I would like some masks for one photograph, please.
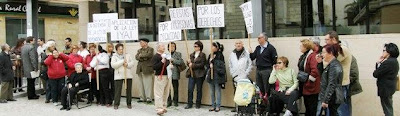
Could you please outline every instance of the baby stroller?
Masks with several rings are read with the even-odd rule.
[[[262,98],[260,94],[258,86],[250,80],[248,79],[241,79],[237,81],[237,85],[234,98],[234,101],[237,105],[238,106],[236,112],[237,110],[237,116],[251,116],[255,114],[258,115],[262,116],[266,115],[265,106],[267,106],[263,104],[266,104],[268,102],[267,100]]]

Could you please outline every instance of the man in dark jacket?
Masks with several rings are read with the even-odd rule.
[[[26,44],[20,49],[22,49],[21,54],[21,59],[22,57],[24,75],[27,79],[28,83],[27,82],[27,87],[28,99],[38,99],[39,97],[35,92],[35,81],[36,77],[32,77],[31,74],[32,71],[38,71],[38,58],[37,51],[35,48],[34,44],[35,38],[33,37],[27,37],[26,42]]]
[[[11,61],[10,55],[9,53],[10,49],[9,45],[5,44],[1,46],[2,53],[1,51],[0,56],[0,80],[2,84],[1,89],[0,103],[7,103],[7,101],[15,101],[17,100],[13,99],[13,93],[12,91],[14,83],[14,78],[13,68],[15,69]]]
[[[76,62],[75,67],[76,72],[72,73],[70,78],[68,78],[67,82],[67,86],[62,89],[61,94],[61,103],[63,107],[59,110],[64,110],[66,109],[67,111],[70,110],[70,105],[72,104],[67,104],[67,97],[69,97],[69,100],[72,100],[79,90],[87,89],[89,86],[89,77],[87,73],[88,72],[82,72],[83,66],[81,63],[77,63]],[[69,95],[69,96],[66,95],[70,94]]]
[[[261,33],[258,37],[258,41],[260,45],[256,47],[254,53],[250,47],[250,56],[251,60],[255,60],[256,58],[256,64],[257,68],[256,75],[256,83],[262,93],[262,94],[267,95],[268,92],[269,94],[269,89],[271,85],[268,84],[268,79],[269,81],[270,74],[272,71],[272,67],[275,63],[276,65],[277,56],[277,52],[274,46],[268,42],[268,38],[265,33]]]

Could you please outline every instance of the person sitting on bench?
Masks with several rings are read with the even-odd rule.
[[[71,101],[68,104],[67,102],[67,98],[68,96],[70,101],[71,99],[72,100],[79,90],[83,90],[88,88],[89,86],[89,77],[87,73],[86,72],[82,72],[82,67],[84,66],[80,63],[77,63],[73,66],[75,66],[75,72],[70,75],[72,76],[68,78],[67,82],[67,86],[64,87],[61,92],[61,103],[63,107],[59,110],[70,110]]]
[[[285,113],[285,115],[298,116],[298,110],[296,101],[298,98],[299,94],[297,89],[298,87],[298,82],[297,75],[293,69],[289,68],[288,67],[289,62],[287,58],[285,57],[279,57],[277,60],[277,64],[273,66],[273,70],[270,76],[269,80],[269,84],[273,84],[277,81],[279,81],[279,89],[274,92],[271,92],[273,98],[271,102],[271,108],[279,107],[284,105],[282,103],[286,104],[288,110]],[[279,115],[282,110],[282,109],[276,110],[278,109],[276,109],[271,112],[272,115]]]

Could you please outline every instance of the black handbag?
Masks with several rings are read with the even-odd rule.
[[[309,76],[309,74],[303,71],[299,71],[297,77],[297,78],[299,81],[304,83],[305,82],[306,82]]]

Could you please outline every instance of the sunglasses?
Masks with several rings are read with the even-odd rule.
[[[193,46],[196,47],[200,47],[198,46]]]
[[[386,52],[386,50],[383,50],[383,52]]]

